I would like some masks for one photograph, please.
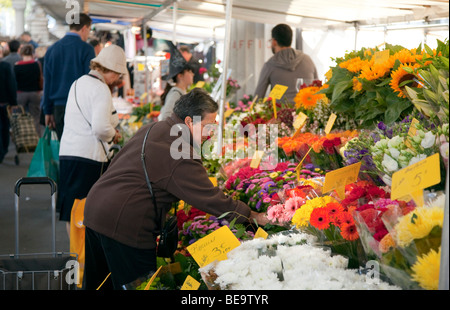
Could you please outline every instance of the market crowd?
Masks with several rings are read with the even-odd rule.
[[[10,139],[7,107],[20,106],[32,115],[37,133],[41,137],[44,127],[55,130],[60,141],[57,207],[61,220],[66,222],[69,235],[72,207],[76,199],[85,199],[84,223],[86,227],[85,250],[84,289],[96,289],[106,277],[105,288],[120,289],[124,285],[155,270],[156,266],[156,238],[173,203],[182,200],[205,212],[217,216],[227,213],[227,220],[237,219],[237,223],[256,221],[260,226],[269,222],[265,215],[252,211],[248,205],[225,195],[220,189],[212,184],[198,156],[189,156],[179,161],[170,157],[173,142],[186,131],[189,138],[189,154],[195,153],[205,137],[195,137],[194,132],[201,132],[205,126],[216,123],[218,105],[207,92],[198,88],[188,91],[189,87],[201,79],[198,63],[186,47],[179,49],[172,47],[167,85],[161,97],[162,110],[158,121],[143,126],[113,158],[110,148],[122,138],[117,128],[119,122],[118,115],[112,103],[112,91],[129,73],[124,49],[114,44],[103,47],[97,39],[89,42],[92,20],[87,14],[80,14],[80,23],[70,25],[70,30],[64,37],[49,47],[40,47],[27,32],[3,45],[0,51],[0,164],[8,150]],[[296,78],[317,79],[317,72],[314,64],[309,56],[290,47],[292,42],[292,31],[288,25],[278,25],[272,29],[271,47],[274,54],[263,67],[255,94],[263,99],[269,87],[277,84],[288,85],[287,99],[293,101]],[[180,127],[179,136],[171,136],[171,128]]]

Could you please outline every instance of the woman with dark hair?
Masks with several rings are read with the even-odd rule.
[[[90,190],[86,200],[84,218],[86,229],[86,245],[84,279],[86,289],[96,289],[109,274],[112,274],[101,288],[120,289],[125,285],[156,270],[156,239],[160,232],[162,224],[173,203],[182,200],[211,215],[218,216],[228,212],[227,221],[235,220],[240,223],[257,221],[259,225],[265,225],[268,221],[264,214],[253,212],[246,204],[225,195],[221,189],[212,184],[197,152],[196,146],[206,139],[205,132],[209,124],[215,124],[218,106],[205,90],[195,88],[175,102],[174,113],[164,121],[154,122],[144,126],[134,135],[113,159],[108,169]],[[143,164],[144,159],[149,181],[153,189],[155,206],[147,184]],[[182,150],[176,154],[181,143]],[[143,139],[148,135],[145,145]]]
[[[181,53],[176,50],[175,49],[175,53],[171,56],[170,65],[170,69],[167,84],[163,94],[161,96],[161,102],[162,108],[158,120],[164,120],[171,116],[175,103],[182,95],[186,94],[188,87],[193,84],[194,74],[193,68],[186,62]],[[171,85],[170,79],[173,81],[174,85]]]
[[[36,131],[41,137],[40,111],[41,92],[43,85],[43,74],[41,66],[34,58],[34,48],[30,43],[21,47],[20,54],[22,60],[17,62],[14,67],[14,70],[17,83],[17,100],[18,104],[24,107],[25,111],[29,112],[33,116]]]

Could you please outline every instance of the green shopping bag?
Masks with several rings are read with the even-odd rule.
[[[60,143],[57,136],[56,131],[49,129],[51,128],[46,127],[43,136],[39,140],[38,144],[36,148],[28,170],[27,177],[49,177],[57,183],[59,182],[59,151]]]

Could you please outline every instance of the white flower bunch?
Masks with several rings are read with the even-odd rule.
[[[244,290],[272,290],[291,289],[295,290],[308,289],[314,290],[319,289],[399,289],[384,282],[368,281],[365,275],[358,274],[356,270],[347,269],[348,259],[339,255],[332,255],[331,250],[323,247],[315,246],[317,240],[315,236],[304,233],[294,232],[288,235],[278,234],[266,240],[260,238],[243,242],[239,247],[229,252],[227,260],[213,263],[200,269],[202,273],[214,272],[216,276],[215,282],[221,289]]]
[[[431,131],[417,130],[416,135],[412,137],[400,135],[396,135],[390,139],[384,138],[378,141],[371,149],[373,159],[376,166],[380,171],[388,176],[390,176],[397,171],[420,161],[435,153],[437,151],[436,146],[436,135]]]

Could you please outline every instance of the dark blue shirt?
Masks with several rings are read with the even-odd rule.
[[[45,115],[53,114],[53,107],[56,105],[61,106],[66,105],[69,90],[73,82],[80,77],[89,72],[90,61],[95,57],[95,52],[93,47],[89,44],[81,40],[81,38],[77,33],[69,32],[65,36],[50,47],[45,54],[44,67],[44,90],[42,104],[42,108]]]

